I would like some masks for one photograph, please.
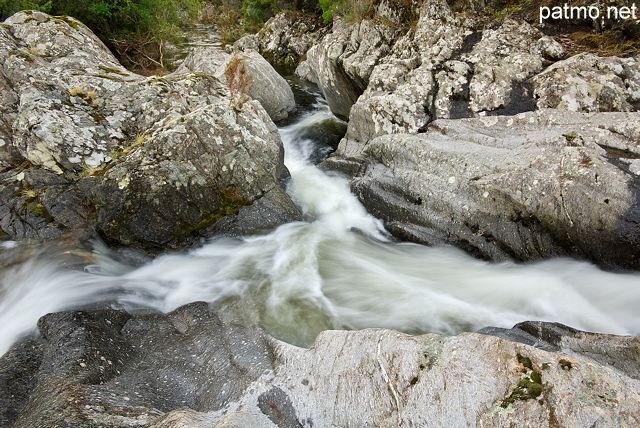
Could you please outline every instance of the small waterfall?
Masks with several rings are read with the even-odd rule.
[[[0,283],[0,353],[4,353],[15,340],[33,329],[38,318],[46,313],[101,302],[117,305],[133,311],[143,308],[166,312],[193,301],[204,301],[238,305],[254,314],[269,332],[280,339],[307,347],[321,330],[332,328],[386,327],[412,333],[455,334],[488,326],[508,327],[525,320],[557,321],[583,330],[619,334],[640,334],[640,274],[604,272],[589,263],[560,259],[527,264],[493,263],[477,260],[453,247],[432,248],[413,244],[390,242],[380,222],[369,215],[349,189],[347,179],[322,173],[314,165],[332,149],[323,139],[332,127],[344,126],[330,111],[319,95],[312,95],[314,107],[305,111],[295,122],[280,128],[286,151],[286,162],[292,177],[288,190],[305,214],[307,221],[283,225],[269,234],[238,239],[214,239],[189,253],[162,256],[140,267],[133,267],[122,262],[104,246],[96,244],[95,263],[83,271],[70,270],[50,256],[35,257],[4,274]]]

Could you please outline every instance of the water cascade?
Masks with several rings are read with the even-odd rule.
[[[443,334],[455,334],[488,326],[508,327],[525,320],[557,321],[584,330],[620,334],[640,334],[640,274],[605,272],[588,263],[567,259],[558,259],[527,264],[491,263],[475,259],[453,247],[432,248],[413,244],[392,242],[378,220],[370,216],[350,192],[347,180],[320,171],[314,164],[326,156],[330,148],[323,140],[323,130],[345,126],[331,113],[319,95],[308,90],[305,96],[313,98],[313,108],[305,110],[295,122],[280,128],[286,152],[286,162],[292,177],[288,190],[305,214],[305,221],[286,224],[266,235],[238,239],[216,238],[185,254],[165,255],[138,267],[127,264],[98,242],[95,248],[95,263],[82,271],[66,269],[55,257],[35,257],[3,274],[0,284],[0,355],[18,338],[33,330],[39,317],[50,312],[104,302],[134,311],[143,309],[167,312],[194,300],[239,305],[256,314],[263,326],[274,336],[298,345],[309,346],[320,331],[331,328],[357,329],[371,327],[392,328],[411,333],[433,332]],[[22,245],[8,242],[5,246]]]

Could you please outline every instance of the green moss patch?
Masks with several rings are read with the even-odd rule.
[[[569,361],[564,359],[560,359],[558,363],[563,370],[568,371],[572,369],[573,368],[573,364]]]
[[[110,75],[104,74],[95,74],[94,77],[98,77],[115,81],[120,82],[124,82],[124,80],[120,78],[115,77]]]
[[[59,22],[63,22],[70,26],[72,28],[77,31],[81,29],[80,28],[81,24],[77,21],[70,17],[65,15],[61,16],[56,16],[53,21]]]
[[[183,239],[214,224],[219,220],[229,215],[236,215],[242,207],[253,204],[251,200],[238,196],[236,190],[232,189],[227,189],[219,192],[222,200],[219,209],[216,211],[205,215],[199,223],[193,226],[185,222],[181,222],[181,228],[185,231],[182,235],[175,237],[179,240]]]
[[[35,61],[33,57],[33,56],[26,52],[21,50],[17,50],[13,53],[15,53],[15,55],[29,62],[33,62]]]
[[[104,66],[101,65],[97,67],[104,71],[105,71],[108,73],[112,73],[121,75],[125,76],[129,76],[129,73],[124,72],[118,69]]]
[[[38,203],[31,203],[26,206],[27,210],[34,212],[38,214],[44,218],[49,222],[52,222],[54,219],[48,212],[46,209],[42,204]]]
[[[504,399],[500,405],[502,408],[506,408],[518,401],[524,401],[537,398],[542,394],[542,378],[540,372],[533,369],[533,365],[530,359],[519,354],[518,353],[517,358],[519,363],[523,366],[520,377],[516,386],[510,395]]]

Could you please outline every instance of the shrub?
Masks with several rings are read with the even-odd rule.
[[[50,12],[52,5],[52,0],[0,0],[0,19],[3,20],[15,13],[22,10],[39,10],[43,12]]]
[[[86,25],[114,51],[126,65],[141,69],[153,67],[164,68],[164,54],[166,42],[177,40],[179,34],[178,27],[195,21],[204,4],[203,0],[30,0],[0,0],[0,11],[5,17],[21,9],[35,9],[58,15],[69,15],[75,17]]]
[[[344,17],[345,21],[350,22],[355,22],[372,17],[375,10],[373,0],[318,0],[323,13],[322,16],[325,22],[328,23],[332,21],[335,15],[339,15]]]

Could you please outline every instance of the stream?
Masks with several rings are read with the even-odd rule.
[[[347,179],[322,172],[314,165],[327,156],[346,125],[333,116],[318,91],[293,82],[299,99],[303,99],[298,117],[279,128],[285,147],[285,162],[292,175],[288,191],[305,215],[305,221],[286,224],[268,234],[241,238],[213,238],[189,252],[161,256],[139,267],[125,262],[100,243],[95,243],[95,263],[80,271],[67,268],[53,256],[34,257],[8,271],[0,279],[0,355],[18,338],[34,330],[38,318],[47,313],[104,302],[132,311],[148,310],[167,312],[190,302],[199,301],[238,305],[257,317],[265,329],[277,338],[301,346],[310,346],[318,333],[326,329],[390,328],[414,334],[430,332],[451,335],[488,326],[508,327],[525,320],[555,321],[588,331],[618,334],[640,334],[640,273],[607,273],[591,264],[568,259],[556,259],[533,263],[494,263],[478,260],[453,247],[427,247],[414,244],[393,242],[380,221],[370,216],[350,191]],[[23,245],[5,241],[4,248]]]

